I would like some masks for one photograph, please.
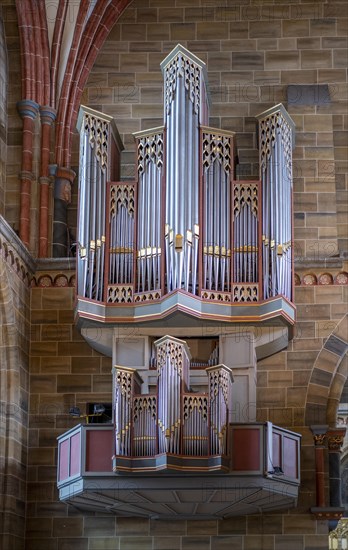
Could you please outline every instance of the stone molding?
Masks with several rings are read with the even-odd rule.
[[[35,262],[28,250],[21,240],[1,215],[0,217],[0,255],[10,267],[19,277],[22,281],[23,280],[29,287],[36,267]]]
[[[339,285],[339,286],[348,284],[348,271],[341,271],[337,273],[332,273],[325,271],[326,272],[320,273],[309,272],[301,275],[297,273],[294,274],[294,278],[295,286],[318,286],[335,285]]]
[[[0,256],[27,286],[47,288],[52,287],[75,287],[75,258],[64,258],[34,259],[26,247],[18,236],[2,216],[0,216]]]

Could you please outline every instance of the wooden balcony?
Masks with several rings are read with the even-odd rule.
[[[114,471],[115,438],[113,425],[78,425],[58,438],[58,477],[57,482],[60,500],[70,503],[79,509],[153,518],[193,518],[197,519],[220,518],[273,511],[296,506],[300,479],[300,435],[268,423],[234,424],[229,425],[229,444],[226,454],[227,470],[208,473],[202,472],[197,464],[184,473],[181,469],[162,471],[155,474],[140,470],[136,473]],[[169,457],[173,464],[182,457],[161,454],[153,456],[153,460],[164,464]],[[209,459],[213,462],[215,455],[210,455]],[[138,457],[139,466],[142,460]]]

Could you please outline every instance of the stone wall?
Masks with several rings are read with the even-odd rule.
[[[327,548],[327,525],[325,521],[317,521],[308,511],[316,502],[313,439],[305,417],[309,406],[312,423],[322,423],[322,408],[327,409],[330,386],[336,384],[338,393],[342,390],[346,376],[346,366],[339,370],[341,357],[331,347],[324,348],[326,340],[333,332],[343,342],[345,330],[343,326],[337,332],[337,326],[344,315],[348,285],[297,286],[295,296],[298,307],[298,320],[296,333],[287,350],[260,361],[257,366],[257,417],[259,421],[269,420],[302,434],[301,469],[301,491],[297,508],[283,513],[258,515],[221,521],[161,521],[133,518],[117,518],[112,515],[81,513],[76,509],[59,502],[56,487],[56,437],[78,422],[67,415],[70,406],[77,405],[85,412],[86,403],[111,401],[111,359],[103,357],[89,347],[80,336],[73,323],[74,287],[32,287],[31,300],[30,442],[28,457],[28,493],[27,550],[67,550],[74,547],[80,550],[114,549],[131,550],[161,549],[166,550],[238,549],[249,550],[318,550]],[[50,272],[51,281],[58,275]]]
[[[28,447],[29,367],[29,349],[30,331],[29,316],[30,282],[33,266],[29,256],[17,237],[11,231],[4,219],[0,215],[0,547],[7,550],[24,550],[27,469]]]
[[[21,81],[20,76],[21,72],[20,51],[16,9],[14,0],[8,0],[2,3],[2,16],[7,48],[8,68],[7,103],[7,122],[8,126],[7,137],[7,159],[5,176],[4,197],[4,216],[13,229],[18,233],[19,225],[19,202],[20,184],[19,176],[21,169],[22,122],[18,114],[16,104],[21,98]]]

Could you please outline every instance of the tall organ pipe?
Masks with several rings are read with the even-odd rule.
[[[166,238],[167,291],[181,288],[197,293],[195,269],[197,265],[198,254],[199,222],[199,123],[207,119],[207,99],[205,93],[205,64],[179,44],[166,58],[161,65],[164,76],[164,101],[166,129],[166,197],[165,216]]]
[[[160,271],[161,245],[161,230],[163,230],[163,224],[161,212],[162,194],[161,184],[163,161],[163,126],[146,132],[138,132],[133,135],[137,138],[138,161],[138,209],[137,240],[137,282],[136,286],[137,292],[147,292],[160,289],[161,281]]]
[[[77,258],[78,273],[77,278],[78,282],[77,295],[100,301],[103,299],[106,228],[106,184],[110,174],[112,141],[117,133],[116,126],[113,127],[112,118],[87,107],[81,106],[77,125],[80,135],[80,157],[79,178],[78,233],[77,237],[78,245]]]
[[[292,156],[294,128],[294,123],[281,103],[257,116],[259,123],[260,167],[262,185],[263,207],[263,226],[262,245],[264,288],[264,298],[266,299],[272,296],[283,295],[291,301],[292,283],[292,234],[291,219],[292,197]]]

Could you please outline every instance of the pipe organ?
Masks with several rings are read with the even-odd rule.
[[[279,296],[292,301],[292,144],[294,124],[281,104],[259,115],[260,180],[235,180],[235,133],[209,127],[209,97],[205,64],[179,44],[161,63],[164,82],[164,126],[135,133],[136,149],[136,181],[119,182],[111,180],[112,156],[115,140],[110,117],[82,107],[79,122],[81,148],[80,153],[78,263],[78,297],[112,306],[159,304],[174,294],[183,301],[190,295],[201,302],[236,305],[261,303]],[[292,319],[290,309],[285,318]],[[267,307],[262,315],[270,315]],[[233,313],[225,315],[232,321]]]
[[[282,104],[259,115],[260,179],[237,179],[235,132],[209,127],[209,97],[205,64],[180,44],[162,61],[164,117],[162,126],[135,132],[135,180],[119,181],[118,169],[122,145],[111,117],[82,106],[79,113],[80,148],[76,320],[83,337],[98,352],[113,357],[113,420],[92,470],[81,454],[81,479],[70,475],[70,438],[78,437],[87,455],[92,448],[80,431],[69,431],[60,442],[59,471],[67,470],[68,479],[59,477],[60,493],[70,500],[70,489],[89,503],[105,498],[108,513],[114,509],[127,516],[132,509],[141,516],[172,516],[185,510],[190,518],[198,510],[202,518],[255,513],[255,507],[271,509],[270,497],[278,499],[274,509],[285,504],[284,494],[293,490],[290,505],[297,496],[299,480],[299,436],[266,423],[256,423],[248,406],[256,400],[256,341],[262,358],[286,347],[295,319],[295,307],[292,303],[292,186],[291,175],[293,124]],[[224,473],[224,482],[200,503],[197,499],[197,487],[210,486],[212,472]],[[225,504],[225,488],[250,488],[252,492],[244,498],[232,494],[230,503]],[[129,501],[128,480],[134,481],[134,471],[137,475],[136,503]],[[95,436],[95,447],[102,441],[98,426],[88,427],[86,438]],[[88,485],[89,474],[98,490],[94,499]],[[285,484],[281,484],[273,466],[283,469]],[[127,500],[125,509],[122,503],[123,491]],[[99,478],[93,468],[102,468]],[[105,456],[112,453],[112,465]],[[155,472],[170,472],[159,477]],[[110,490],[114,496],[102,495]]]
[[[232,411],[231,396],[233,379],[232,370],[224,365],[214,365],[206,368],[208,393],[189,392],[189,381],[190,353],[185,341],[169,336],[165,336],[155,342],[157,373],[157,394],[141,394],[141,379],[135,369],[122,366],[114,366],[114,409],[115,443],[114,470],[119,471],[131,470],[176,469],[184,467],[212,470],[225,468],[229,458],[228,437],[229,411]],[[200,458],[201,462],[195,466],[194,457]]]

